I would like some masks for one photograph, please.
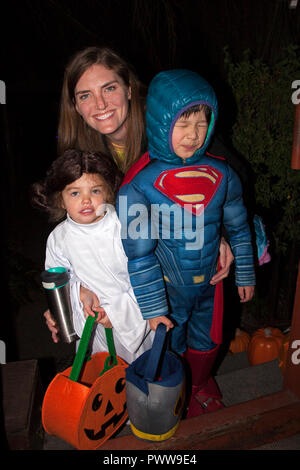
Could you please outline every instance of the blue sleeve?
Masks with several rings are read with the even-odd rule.
[[[155,251],[157,244],[157,238],[151,232],[151,206],[149,201],[140,190],[131,183],[123,186],[119,192],[116,205],[118,214],[121,224],[121,237],[125,252],[128,258],[128,269],[132,286],[141,311],[144,319],[154,318],[155,317],[168,314],[168,308],[163,277],[160,265],[156,256]]]
[[[235,258],[236,273],[235,274],[237,286],[246,286],[255,285],[255,274],[253,256],[253,251],[251,239],[251,233],[247,218],[247,212],[243,202],[242,193],[242,189],[240,181],[236,173],[228,166],[228,182],[227,195],[223,210],[223,222],[229,237],[230,244]]]

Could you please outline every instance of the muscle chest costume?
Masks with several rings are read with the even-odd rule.
[[[95,293],[113,325],[113,329],[116,353],[129,363],[135,359],[152,345],[153,335],[149,328],[148,322],[143,319],[130,283],[127,267],[127,258],[124,252],[120,237],[120,223],[113,207],[108,205],[106,215],[99,221],[92,224],[79,224],[73,221],[69,216],[52,231],[48,238],[47,244],[45,265],[46,269],[57,266],[62,266],[68,269],[70,274],[71,298],[75,331],[80,338],[85,322],[82,305],[79,299],[79,292],[80,284],[88,288]],[[107,347],[105,332],[101,324],[96,326],[92,346],[92,353],[106,351]]]
[[[144,319],[169,314],[176,325],[171,334],[171,348],[178,353],[193,356],[189,362],[195,360],[202,371],[210,366],[209,371],[204,373],[208,377],[193,378],[193,385],[198,386],[195,395],[206,385],[211,367],[216,356],[217,346],[222,340],[222,283],[212,287],[209,282],[216,271],[220,240],[220,227],[223,222],[228,234],[236,265],[236,285],[243,286],[255,284],[251,239],[246,210],[243,203],[241,186],[238,176],[222,159],[212,157],[205,152],[213,132],[217,116],[217,101],[213,90],[209,84],[197,74],[184,70],[173,70],[158,74],[151,82],[147,99],[146,118],[149,153],[145,155],[127,175],[119,192],[117,205],[122,226],[122,241],[128,260],[128,268],[132,285]],[[212,113],[205,142],[191,157],[184,161],[175,154],[172,147],[172,131],[175,123],[185,109],[201,103],[211,106]],[[220,396],[213,385],[212,396]]]

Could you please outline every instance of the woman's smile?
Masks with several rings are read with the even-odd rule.
[[[114,115],[114,111],[113,111],[100,115],[102,114],[98,114],[93,117],[98,120],[103,121],[107,119],[108,119]]]

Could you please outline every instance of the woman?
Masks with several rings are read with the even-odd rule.
[[[125,173],[142,154],[145,148],[144,103],[144,88],[128,64],[114,52],[107,48],[90,47],[76,54],[67,67],[65,73],[62,92],[58,136],[58,146],[59,154],[70,148],[78,147],[82,150],[107,152],[112,155],[121,170]]]
[[[58,146],[59,154],[68,149],[73,148],[91,151],[100,151],[110,154],[124,174],[139,158],[145,152],[146,142],[144,118],[145,89],[134,73],[130,65],[111,49],[107,48],[90,47],[78,53],[74,56],[66,68],[62,91],[58,132]],[[232,253],[228,244],[223,239],[220,248],[220,260],[221,270],[212,278],[211,283],[215,284],[227,276],[233,259]],[[83,305],[85,314],[94,315],[93,309],[99,307],[99,301],[95,294],[81,286],[80,291],[80,299]],[[58,331],[48,310],[44,314],[54,342],[58,341]]]

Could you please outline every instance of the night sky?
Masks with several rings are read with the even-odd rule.
[[[291,43],[299,43],[300,27],[299,4],[297,10],[289,10],[289,0],[90,0],[86,1],[56,0],[3,1],[1,8],[1,54],[0,79],[6,83],[7,105],[3,110],[6,129],[1,138],[9,149],[11,163],[8,169],[12,182],[31,182],[44,175],[45,170],[56,155],[56,133],[59,97],[64,68],[70,56],[78,50],[91,45],[109,45],[115,48],[133,64],[139,77],[147,84],[156,73],[164,69],[178,67],[187,67],[199,72],[212,82],[217,91],[221,106],[229,100],[224,83],[223,48],[227,45],[234,59],[238,61],[244,50],[251,49],[253,56],[272,62],[284,46]]]

